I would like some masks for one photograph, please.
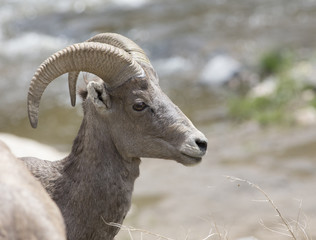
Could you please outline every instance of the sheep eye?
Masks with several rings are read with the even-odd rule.
[[[136,103],[133,105],[133,109],[136,111],[140,111],[144,110],[147,106],[144,102],[138,102],[140,103]]]

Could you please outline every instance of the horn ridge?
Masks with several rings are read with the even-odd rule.
[[[116,33],[101,33],[94,36],[87,40],[85,41],[88,42],[97,42],[105,44],[108,44],[121,49],[128,53],[139,63],[145,63],[151,67],[153,66],[151,64],[143,49],[140,47],[133,41],[128,38]],[[78,77],[80,72],[70,72],[68,75],[68,81],[70,97],[72,106],[74,106],[76,102],[76,85]]]
[[[39,67],[32,78],[28,94],[28,112],[30,122],[33,128],[36,128],[38,120],[39,103],[42,95],[48,84],[58,77],[67,72],[82,71],[89,72],[96,75],[102,79],[108,87],[115,87],[121,84],[131,77],[134,76],[142,76],[144,72],[140,65],[127,53],[123,50],[107,44],[92,42],[84,42],[71,45],[57,52],[44,61]]]

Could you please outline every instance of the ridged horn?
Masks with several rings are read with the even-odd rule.
[[[151,64],[148,58],[142,48],[141,48],[134,42],[128,38],[116,33],[102,33],[94,36],[86,41],[87,42],[96,42],[108,44],[121,49],[125,51],[131,55],[138,63],[145,63],[150,66],[151,66]],[[70,72],[68,76],[69,91],[70,95],[71,101],[72,106],[75,106],[76,102],[76,85],[78,77],[80,72]]]
[[[145,73],[141,66],[125,51],[116,47],[106,44],[94,42],[85,42],[72,45],[55,53],[42,63],[35,73],[31,81],[28,94],[28,114],[30,122],[33,128],[37,128],[39,107],[41,97],[48,84],[58,77],[67,72],[82,71],[88,72],[96,75],[102,79],[109,88],[113,88],[122,84],[130,78],[134,76],[142,77]]]

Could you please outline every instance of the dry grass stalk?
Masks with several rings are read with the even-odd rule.
[[[264,225],[263,221],[261,219],[260,223],[264,228],[270,231],[290,237],[295,240],[299,240],[298,239],[294,232],[301,232],[303,235],[303,239],[307,240],[311,240],[311,239],[306,232],[306,225],[302,225],[300,222],[301,211],[302,203],[300,202],[299,210],[296,221],[289,222],[281,213],[277,206],[275,205],[273,201],[269,196],[262,188],[255,184],[247,180],[231,176],[224,176],[228,179],[234,182],[241,182],[246,183],[252,187],[253,187],[259,191],[264,195],[266,199],[277,213],[277,214],[281,220],[282,224],[282,228],[276,230],[268,227]],[[294,224],[295,227],[293,227],[293,222]]]
[[[164,236],[156,233],[151,232],[147,230],[135,228],[130,226],[126,226],[121,224],[110,222],[109,223],[105,221],[103,217],[101,216],[102,221],[107,225],[119,228],[124,231],[127,231],[131,240],[134,240],[132,233],[133,232],[139,232],[140,234],[140,240],[143,240],[143,235],[150,235],[158,238],[156,239],[158,240],[162,239],[165,240],[175,240],[175,239],[167,237]],[[213,232],[211,228],[207,236],[200,240],[206,240],[210,239],[214,237],[219,237],[216,239],[221,240],[228,240],[227,234],[227,230],[223,235],[220,231],[215,223],[214,225],[216,232]],[[185,240],[189,239],[189,234],[187,234]]]
[[[171,240],[175,240],[174,239],[167,237],[142,229],[138,229],[133,227],[127,226],[121,224],[110,222],[109,223],[105,221],[103,217],[101,216],[102,221],[107,225],[119,228],[124,231],[126,231],[128,232],[131,239],[132,240],[133,240],[132,232],[140,232],[141,236],[141,239],[143,239],[143,234],[149,235],[157,237],[157,239]]]
[[[222,234],[220,230],[219,229],[219,228],[216,223],[215,221],[214,226],[214,227],[216,231],[216,235],[218,236],[219,240],[228,240],[228,233],[225,229],[224,231],[224,234]]]

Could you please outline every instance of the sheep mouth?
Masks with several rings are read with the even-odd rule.
[[[186,160],[184,164],[187,165],[192,165],[200,163],[202,159],[202,157],[198,157],[187,155],[189,154],[182,153],[181,154],[184,158]]]

